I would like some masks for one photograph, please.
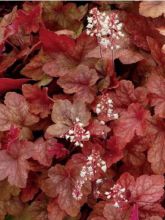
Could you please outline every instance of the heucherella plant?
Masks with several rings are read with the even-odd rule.
[[[164,176],[165,172],[165,18],[165,1],[134,1],[130,3],[123,1],[88,1],[87,4],[83,1],[16,1],[11,4],[7,1],[1,1],[0,6],[0,220],[163,220],[165,216]]]

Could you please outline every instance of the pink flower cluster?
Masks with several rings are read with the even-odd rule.
[[[119,117],[118,113],[114,113],[113,105],[113,101],[111,98],[110,99],[108,94],[104,94],[103,96],[102,94],[101,100],[100,100],[98,104],[97,102],[96,108],[95,110],[98,115],[101,114],[106,114],[107,117],[112,120],[116,119],[120,118]]]
[[[85,130],[83,127],[83,123],[81,122],[79,118],[76,118],[73,128],[72,128],[65,134],[65,138],[68,140],[69,138],[70,142],[73,142],[75,146],[78,146],[83,147],[83,145],[82,141],[88,141],[90,137],[90,132]]]
[[[99,44],[107,48],[110,48],[111,50],[118,49],[121,47],[118,45],[116,40],[119,40],[122,36],[123,38],[124,34],[122,30],[123,24],[119,21],[119,17],[117,13],[116,12],[112,12],[109,14],[108,14],[105,12],[101,12],[96,8],[94,8],[90,10],[90,17],[87,18],[88,22],[87,29],[86,33],[91,36],[96,36],[98,40]]]
[[[120,206],[121,205],[128,202],[128,200],[126,198],[126,193],[125,195],[126,189],[121,187],[121,185],[117,184],[114,185],[114,186],[110,188],[110,191],[106,191],[105,193],[106,197],[109,201],[110,198],[112,200],[114,204],[113,205],[114,207],[119,208]]]
[[[81,199],[83,195],[82,190],[83,185],[88,181],[91,181],[94,176],[95,176],[98,171],[98,169],[100,169],[104,172],[106,172],[107,168],[106,163],[101,157],[99,152],[97,151],[92,150],[92,153],[87,157],[87,161],[86,163],[82,168],[80,172],[80,177],[76,184],[74,189],[72,195],[76,200],[80,200]]]

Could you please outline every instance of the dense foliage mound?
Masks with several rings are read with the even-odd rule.
[[[0,17],[0,125],[0,220],[162,220],[165,214],[164,201],[165,143],[165,2],[95,2],[84,3],[54,2],[14,2],[10,4],[1,2]]]

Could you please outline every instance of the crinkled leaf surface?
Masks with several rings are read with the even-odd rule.
[[[165,146],[165,67],[165,31],[164,2],[140,1],[124,2],[65,2],[6,2],[1,2],[0,11],[0,143],[0,219],[25,220],[145,220],[163,220],[165,215],[164,200]],[[113,37],[114,48],[101,46],[99,34],[88,35],[87,28],[94,28],[87,23],[92,22],[90,10],[96,11],[96,7],[105,16],[110,16],[114,22],[113,26],[107,26],[110,32],[116,24],[122,36],[118,39],[110,33],[109,38]],[[83,148],[77,146],[68,140],[69,134],[72,139],[76,132],[83,136],[85,130],[89,139],[83,142]],[[121,202],[111,192],[111,197],[106,193],[119,186],[123,188],[116,193],[120,196],[123,192],[125,200]],[[78,189],[79,198],[75,198],[74,193]],[[102,25],[106,28],[106,20]],[[100,35],[104,35],[103,29]]]
[[[25,84],[27,85],[23,85],[22,89],[23,93],[24,96],[30,105],[30,112],[36,115],[38,115],[42,118],[43,118],[47,117],[50,113],[51,105],[52,107],[52,102],[48,97],[47,91],[48,92],[47,88],[44,88],[42,89],[35,85]]]
[[[81,100],[85,102],[90,103],[94,100],[95,89],[94,86],[98,78],[97,72],[93,69],[90,70],[89,68],[83,65],[76,68],[74,72],[66,75],[62,77],[58,80],[58,84],[63,88],[65,93],[71,94],[75,93],[75,99],[79,100],[81,97]]]
[[[124,139],[124,141],[128,143],[130,141],[131,141],[135,134],[138,136],[144,136],[146,128],[148,123],[148,119],[150,118],[150,113],[146,110],[139,104],[138,103],[136,104],[132,103],[134,104],[129,105],[127,112],[123,113],[118,121],[114,130],[116,136],[122,139]]]
[[[29,126],[38,122],[38,118],[30,113],[28,104],[23,96],[14,92],[8,92],[5,97],[5,99],[4,104],[0,104],[0,129],[1,131],[5,131],[10,129],[11,125],[25,126]]]
[[[75,167],[69,166],[69,164],[65,167],[61,165],[58,164],[50,169],[48,174],[49,178],[44,182],[43,183],[43,189],[47,195],[48,195],[55,198],[57,195],[58,197],[58,201],[59,207],[65,211],[68,214],[72,216],[76,216],[78,213],[82,203],[85,201],[85,197],[80,201],[75,200],[72,195],[72,193],[76,179],[77,174],[76,170],[72,169]]]
[[[156,119],[150,123],[152,124],[151,131],[151,138],[152,144],[151,142],[151,147],[148,152],[148,159],[151,164],[151,167],[154,172],[158,174],[163,174],[165,171],[165,134],[164,130],[165,126],[165,124],[164,120],[158,119]]]
[[[74,102],[73,104],[68,100],[64,100],[66,99],[62,100],[57,100],[54,102],[52,114],[52,119],[55,124],[48,127],[46,133],[47,133],[56,137],[60,137],[66,133],[73,125],[74,121],[75,123],[76,118],[79,118],[81,122],[82,122],[84,126],[87,126],[89,122],[90,117],[90,113],[87,109],[86,105],[82,102]]]
[[[28,158],[32,157],[32,151],[33,145],[31,142],[25,141],[20,141],[22,142],[17,141],[13,143],[12,143],[9,148],[8,150],[1,150],[0,153],[0,180],[5,180],[3,179],[8,178],[9,183],[12,185],[18,186],[18,187],[22,188],[26,186],[26,182],[27,180],[29,167],[27,159],[30,159]]]
[[[165,81],[164,77],[154,74],[152,74],[149,78],[149,79],[147,83],[147,88],[149,92],[149,96],[151,103],[152,106],[155,106],[155,114],[159,116],[160,117],[165,118],[165,89],[164,91],[165,85]]]

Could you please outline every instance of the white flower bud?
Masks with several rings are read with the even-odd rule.
[[[118,119],[119,117],[120,116],[116,113],[112,115],[114,116],[113,117],[114,119]]]
[[[106,172],[107,171],[107,167],[106,164],[101,167],[101,168],[103,172]]]
[[[119,202],[115,202],[115,204],[113,205],[115,208],[119,208],[120,207],[118,203]]]

